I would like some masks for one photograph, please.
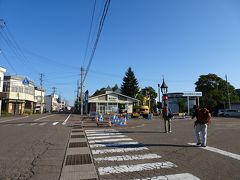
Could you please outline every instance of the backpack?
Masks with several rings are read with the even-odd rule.
[[[210,123],[211,115],[208,109],[206,108],[198,108],[197,111],[196,115],[197,121],[197,123],[206,124]]]

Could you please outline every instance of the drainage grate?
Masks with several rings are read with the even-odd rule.
[[[73,125],[75,126],[71,129],[82,129],[82,126],[77,126]]]
[[[83,130],[72,130],[72,133],[81,132],[83,132]]]
[[[83,135],[71,135],[71,138],[85,138],[85,136]]]
[[[73,148],[82,147],[87,147],[87,143],[85,142],[70,142],[69,144],[69,148]]]
[[[91,164],[92,162],[90,155],[91,154],[78,154],[76,155],[67,155],[67,156],[66,160],[65,165],[76,165],[87,164]]]

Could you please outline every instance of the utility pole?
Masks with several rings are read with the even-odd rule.
[[[231,109],[230,95],[229,90],[228,84],[227,75],[225,75],[227,85],[227,89],[228,103],[228,108]]]
[[[43,76],[44,76],[41,72],[40,77],[40,83],[41,93],[41,97],[40,108],[40,112],[42,115],[43,111],[43,94],[42,96],[43,88]]]
[[[81,106],[81,115],[83,115],[83,85],[84,87],[83,83],[84,73],[84,69],[85,68],[81,67],[81,70],[80,77],[81,75],[80,79],[81,77],[80,88],[80,92]]]

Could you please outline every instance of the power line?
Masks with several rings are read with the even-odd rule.
[[[85,52],[83,63],[83,66],[86,60],[86,57],[88,50],[89,45],[90,37],[92,30],[93,21],[95,13],[96,4],[96,0],[94,0],[94,2],[92,14],[90,27],[88,36],[87,43],[86,47]]]
[[[104,7],[104,8],[101,18],[99,25],[97,36],[92,50],[88,65],[87,66],[85,74],[83,80],[83,84],[85,80],[89,70],[94,56],[97,46],[101,33],[105,20],[108,10],[110,4],[110,0],[106,0]]]
[[[1,53],[3,57],[7,62],[8,64],[14,72],[16,75],[17,73],[17,72],[7,57],[1,49],[0,50],[0,55]]]

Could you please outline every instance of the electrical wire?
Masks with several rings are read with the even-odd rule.
[[[16,75],[17,73],[17,72],[7,57],[2,50],[0,54],[2,54],[3,58],[7,61],[8,64],[15,73]]]
[[[88,65],[87,66],[86,71],[83,78],[83,83],[85,80],[89,70],[94,56],[97,46],[102,30],[105,20],[109,7],[110,3],[110,0],[106,0],[104,7],[104,8],[101,18],[99,25],[97,36],[92,50]]]
[[[92,31],[93,21],[95,14],[96,4],[96,0],[94,0],[93,11],[92,12],[91,21],[90,28],[88,36],[87,43],[84,56],[83,64],[82,64],[84,67],[84,63],[85,63],[88,50],[90,39],[90,38]]]

